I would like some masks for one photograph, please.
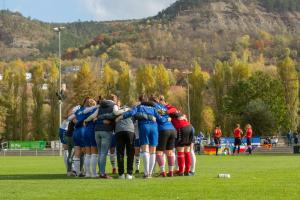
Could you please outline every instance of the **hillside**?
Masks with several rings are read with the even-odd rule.
[[[69,24],[60,24],[67,27],[62,39],[65,59],[83,58],[89,56],[98,56],[106,52],[112,58],[124,60],[135,66],[148,62],[155,63],[163,63],[169,67],[179,67],[188,66],[194,58],[199,60],[203,66],[209,67],[213,65],[216,59],[226,60],[232,51],[237,51],[245,44],[241,41],[244,36],[250,36],[246,46],[252,53],[252,59],[258,58],[263,52],[267,62],[274,63],[274,58],[280,56],[286,47],[291,48],[294,59],[299,59],[296,52],[300,52],[300,0],[179,0],[168,8],[160,12],[157,16],[145,19],[133,21],[105,22],[77,22]],[[9,58],[35,56],[46,56],[57,51],[57,39],[51,29],[58,24],[48,24],[22,17],[21,14],[2,11],[0,18],[0,48],[5,47],[5,53],[1,54],[2,58]]]
[[[77,47],[83,46],[100,33],[110,32],[114,30],[113,24],[118,22],[80,22],[80,21],[71,23],[57,24],[45,23],[37,20],[33,20],[29,18],[25,18],[21,13],[8,11],[3,9],[0,13],[0,46],[1,50],[0,59],[11,60],[9,59],[22,58],[29,59],[48,56],[50,54],[57,52],[58,44],[57,36],[53,30],[54,27],[63,26],[66,28],[62,35],[62,48],[66,49],[70,47],[76,48]],[[126,24],[125,20],[123,23]]]

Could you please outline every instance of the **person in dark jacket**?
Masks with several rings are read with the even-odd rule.
[[[106,163],[107,154],[111,144],[114,128],[114,117],[110,117],[102,118],[101,116],[103,115],[112,113],[117,111],[118,110],[118,106],[116,104],[117,99],[116,95],[111,94],[108,100],[102,100],[100,103],[99,108],[86,120],[94,119],[95,123],[95,137],[98,149],[99,157],[98,161],[100,170],[100,178],[106,179],[110,179],[113,178],[109,176],[105,173]]]

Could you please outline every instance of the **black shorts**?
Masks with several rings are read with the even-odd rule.
[[[247,138],[247,144],[248,146],[252,145],[251,138]]]
[[[235,138],[234,145],[236,146],[240,146],[241,144],[241,138]]]
[[[160,131],[159,134],[157,150],[158,151],[173,150],[175,146],[176,132],[175,130],[166,130],[164,131]]]
[[[215,145],[220,145],[221,143],[221,142],[220,138],[214,138],[214,141]]]
[[[177,130],[176,147],[179,147],[190,146],[192,142],[193,138],[193,129],[191,125],[184,127]]]

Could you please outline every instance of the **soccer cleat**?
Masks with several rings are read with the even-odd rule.
[[[190,176],[195,176],[195,172],[191,172],[191,171],[188,173],[192,175]]]
[[[95,174],[91,175],[91,178],[98,178],[100,176],[98,174]]]
[[[75,177],[76,175],[76,173],[72,172],[67,172],[67,176],[70,177]]]
[[[112,173],[112,174],[116,174],[117,172],[116,168],[113,168]]]
[[[131,180],[133,179],[133,176],[129,174],[126,174],[126,179]]]
[[[87,178],[90,178],[91,176],[91,174],[85,174],[86,179]]]
[[[162,177],[166,177],[166,172],[161,172],[159,176]]]
[[[184,173],[179,173],[180,172],[176,173],[179,175],[177,176],[184,176]]]
[[[171,172],[168,172],[167,176],[169,177],[173,177],[174,176],[173,171],[169,171]]]
[[[118,179],[125,179],[125,175],[123,174],[121,175],[119,175]]]
[[[111,177],[106,174],[102,175],[101,174],[99,178],[102,179],[112,179],[112,177]]]
[[[139,174],[140,173],[138,169],[137,171],[136,169],[135,174]]]
[[[189,173],[184,173],[184,176],[193,176],[192,173],[188,172]]]

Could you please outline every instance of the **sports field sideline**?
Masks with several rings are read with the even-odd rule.
[[[255,155],[253,156],[241,156],[237,157],[229,156],[221,156],[217,157],[213,156],[197,156],[197,173],[195,177],[154,178],[147,180],[138,177],[133,180],[107,180],[66,177],[62,158],[58,157],[0,157],[0,199],[3,200],[9,199],[14,200],[29,199],[27,200],[40,199],[107,199],[189,199],[226,199],[230,200],[237,199],[291,199],[300,200],[300,156],[275,156]],[[231,174],[231,179],[220,179],[216,178],[219,173],[227,173]]]

